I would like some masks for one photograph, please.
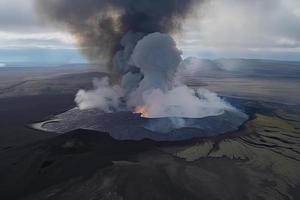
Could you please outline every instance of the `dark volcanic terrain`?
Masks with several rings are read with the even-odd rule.
[[[110,133],[79,129],[64,133],[49,133],[32,129],[28,125],[35,122],[42,121],[74,108],[74,95],[78,89],[91,87],[91,79],[105,75],[91,70],[78,68],[75,73],[50,69],[42,75],[33,75],[36,71],[28,72],[20,78],[20,74],[9,69],[0,69],[0,74],[6,79],[1,79],[0,102],[0,199],[52,200],[115,199],[152,199],[172,200],[193,199],[294,199],[300,199],[300,137],[299,74],[300,64],[270,61],[238,60],[242,64],[236,64],[236,60],[230,64],[226,60],[226,66],[235,66],[231,71],[209,67],[202,73],[188,73],[183,77],[193,87],[204,86],[218,92],[233,105],[248,114],[250,118],[238,130],[212,137],[195,138],[190,140],[173,142],[161,142],[144,139],[136,141],[128,140],[117,140],[110,136]],[[277,67],[267,76],[258,76],[261,72],[256,69],[266,66],[265,70],[272,69],[273,63]],[[280,76],[280,69],[286,66],[291,73]],[[240,66],[247,66],[250,75],[241,70]],[[216,60],[211,65],[220,66]],[[10,80],[9,76],[16,78]]]

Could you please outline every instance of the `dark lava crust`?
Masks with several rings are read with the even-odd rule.
[[[138,114],[133,114],[129,112],[104,113],[98,110],[86,110],[80,111],[79,109],[75,108],[59,115],[57,115],[54,119],[33,125],[33,128],[49,132],[65,133],[73,130],[80,129],[93,130],[103,132],[107,132],[114,138],[120,140],[135,140],[150,139],[156,141],[173,141],[188,140],[194,138],[201,138],[219,135],[238,130],[241,125],[249,118],[244,113],[237,111],[226,111],[222,114],[217,116],[211,116],[197,119],[189,118],[182,118],[179,120],[184,120],[185,127],[176,129],[171,127],[173,122],[180,118],[143,118]]]

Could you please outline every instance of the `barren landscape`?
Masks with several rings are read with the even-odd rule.
[[[30,74],[9,82],[1,81],[0,112],[1,120],[0,151],[0,195],[1,199],[148,199],[299,199],[300,176],[299,172],[300,162],[299,136],[300,122],[299,92],[297,88],[299,84],[299,78],[283,77],[260,78],[256,77],[238,78],[230,77],[222,78],[209,76],[204,73],[194,73],[193,77],[187,74],[183,77],[192,87],[205,86],[216,92],[233,105],[248,115],[249,119],[236,130],[216,136],[193,137],[186,140],[174,142],[168,141],[154,141],[147,137],[133,140],[117,140],[108,133],[83,129],[64,132],[45,132],[32,129],[30,124],[48,120],[75,107],[74,97],[78,89],[91,87],[91,80],[95,77],[101,77],[106,75],[91,69],[83,68],[80,74],[72,74],[56,71],[53,75],[53,69],[36,78]],[[8,69],[0,69],[3,76],[8,72],[13,78],[13,73]],[[122,134],[122,129],[117,129],[118,134]],[[299,75],[298,71],[293,71],[293,75]]]

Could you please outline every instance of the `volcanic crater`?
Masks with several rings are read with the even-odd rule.
[[[122,140],[137,140],[150,139],[156,141],[174,141],[187,140],[195,138],[211,137],[238,130],[241,125],[248,119],[247,115],[239,111],[225,111],[221,114],[216,116],[211,116],[200,118],[163,117],[157,118],[149,118],[145,117],[140,113],[134,113],[127,111],[108,113],[95,109],[80,110],[79,108],[74,108],[58,115],[46,121],[37,123],[30,125],[35,129],[42,130],[48,132],[64,133],[79,129],[84,129],[102,132],[108,132],[113,139]]]

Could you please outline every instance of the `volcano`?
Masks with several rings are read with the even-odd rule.
[[[111,1],[93,0],[88,3],[77,2],[75,5],[68,0],[60,1],[43,0],[38,6],[50,20],[63,25],[74,35],[78,41],[79,46],[85,49],[83,53],[93,62],[101,60],[105,61],[106,71],[110,72],[109,76],[93,80],[93,88],[87,89],[80,89],[75,96],[76,108],[63,113],[48,121],[33,125],[33,127],[43,130],[63,133],[78,129],[87,129],[110,133],[113,138],[123,140],[135,140],[150,139],[158,141],[171,141],[184,140],[199,137],[205,137],[217,135],[236,130],[247,120],[247,116],[235,108],[215,93],[203,88],[191,88],[181,80],[181,74],[185,71],[183,53],[178,46],[174,36],[182,31],[181,25],[192,11],[194,6],[203,2],[198,0],[178,1],[171,0],[160,2],[146,0],[140,1]]]

